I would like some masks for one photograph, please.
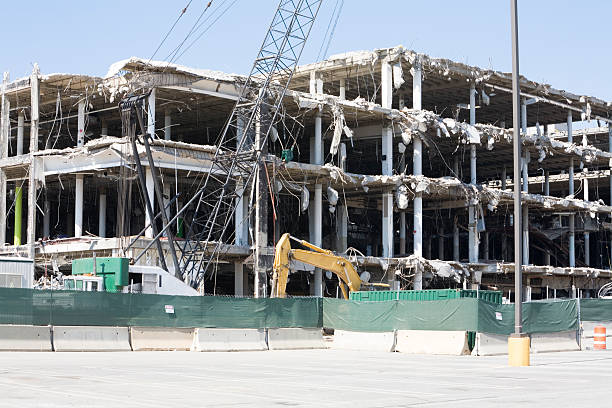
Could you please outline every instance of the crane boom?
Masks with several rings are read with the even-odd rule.
[[[226,242],[232,235],[228,228],[232,223],[236,206],[240,199],[237,185],[250,186],[255,179],[264,196],[259,195],[253,206],[261,213],[261,220],[267,211],[266,185],[262,180],[266,175],[264,162],[267,152],[267,140],[274,126],[283,119],[282,102],[321,4],[322,0],[280,0],[271,24],[248,77],[241,88],[240,95],[216,143],[217,149],[204,179],[196,194],[195,210],[189,223],[185,241],[180,246],[180,267],[183,278],[188,279],[193,287],[198,287],[223,250],[227,247]],[[262,249],[267,246],[266,228],[263,224],[261,235],[258,230],[255,234],[256,281],[260,281],[256,294],[265,293],[265,279],[259,279],[261,274],[265,278],[265,268],[259,267]],[[247,217],[241,222],[249,222]]]

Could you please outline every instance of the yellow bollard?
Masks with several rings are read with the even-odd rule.
[[[522,337],[518,337],[510,336],[508,339],[508,346],[509,366],[517,367],[520,366],[530,366],[530,339],[528,336]]]

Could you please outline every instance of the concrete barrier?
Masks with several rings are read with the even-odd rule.
[[[484,356],[503,355],[508,354],[508,335],[504,335],[485,333],[476,333],[476,337],[474,347],[472,351],[472,355]]]
[[[372,351],[391,352],[395,351],[395,331],[387,332],[362,332],[339,330],[335,330],[331,347],[333,349],[353,350],[362,351]]]
[[[130,327],[130,341],[133,351],[156,350],[168,351],[173,350],[187,351],[191,349],[194,338],[194,328],[177,328],[155,327]]]
[[[266,329],[248,329],[196,328],[191,349],[193,351],[209,352],[232,351],[261,351],[268,350],[268,346],[266,342]]]
[[[130,351],[129,335],[127,327],[78,326],[53,326],[53,343],[55,351]]]
[[[547,333],[535,333],[531,334],[531,352],[534,353],[550,352],[569,351],[576,351],[581,349],[577,338],[577,331],[563,331],[565,332]]]
[[[467,335],[467,331],[438,331],[416,330],[398,330],[396,336],[396,343],[395,350],[400,353],[423,354],[458,355],[469,354],[469,349]]]
[[[51,332],[50,326],[5,325],[0,325],[0,351],[52,351]]]
[[[322,349],[326,347],[322,334],[322,329],[316,328],[272,328],[268,330],[268,345],[270,350],[281,350],[304,349]]]

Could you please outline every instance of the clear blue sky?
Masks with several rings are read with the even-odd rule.
[[[12,0],[3,2],[0,32],[3,42],[0,60],[0,71],[10,70],[12,79],[29,74],[33,62],[38,62],[43,73],[62,72],[104,75],[112,62],[132,56],[149,58],[188,0],[55,0]],[[430,55],[506,71],[511,69],[509,22],[509,0],[474,0],[470,1],[440,0],[421,1],[411,0],[346,0],[328,54],[401,45]],[[598,0],[580,3],[566,0],[519,0],[521,72],[528,77],[575,93],[593,95],[612,102],[612,82],[609,77],[612,54],[609,39],[612,35],[609,19],[612,14],[612,1]],[[257,52],[277,5],[278,0],[235,0],[236,2],[199,41],[177,61],[181,64],[238,73],[247,73]],[[164,59],[183,39],[207,2],[203,0],[195,0],[155,59]],[[336,0],[325,0],[301,63],[313,62],[316,58]],[[224,4],[229,5],[233,0],[214,0],[211,10]]]

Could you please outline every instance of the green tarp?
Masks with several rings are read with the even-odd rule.
[[[0,288],[0,324],[127,326],[197,327],[250,328],[289,327],[322,327],[321,298],[266,299],[238,298],[205,296],[175,296],[113,293],[99,292],[43,291],[24,289],[8,289]],[[166,313],[166,305],[171,306],[175,313]]]
[[[543,302],[533,302],[523,303],[523,332],[528,333],[536,333],[557,332],[573,330],[577,330],[579,326],[576,300],[563,300],[565,301]],[[478,332],[509,335],[514,331],[514,304],[504,304],[500,305],[484,302],[480,302],[478,306]]]
[[[599,322],[612,321],[612,299],[581,299],[580,304],[580,312],[582,321],[594,321]]]
[[[511,334],[514,330],[514,304],[499,305],[472,298],[463,298],[435,301],[392,301],[366,302],[323,299],[323,326],[344,330],[377,332],[397,330],[442,330],[451,331],[460,330],[499,334]],[[532,302],[523,304],[523,331],[527,333],[550,332],[558,332],[578,329],[577,304],[575,300],[551,302]]]
[[[514,330],[514,305],[500,305],[473,298],[465,298],[430,301],[395,301],[363,302],[324,298],[261,299],[203,296],[194,297],[93,292],[51,291],[0,288],[0,324],[53,325],[145,326],[181,327],[265,328],[276,327],[324,327],[347,330],[376,332],[400,329],[411,330],[461,330],[510,335]],[[523,330],[527,333],[568,331],[579,329],[578,304],[576,300],[523,303]],[[586,321],[612,321],[612,300],[580,299],[581,318]],[[166,305],[173,307],[174,313],[166,313]]]
[[[467,298],[432,301],[391,301],[371,302],[349,301],[325,298],[323,302],[323,323],[324,327],[346,330],[375,332],[390,331],[397,329],[412,330],[462,330],[475,331],[477,327],[478,311],[478,300],[473,298]]]

